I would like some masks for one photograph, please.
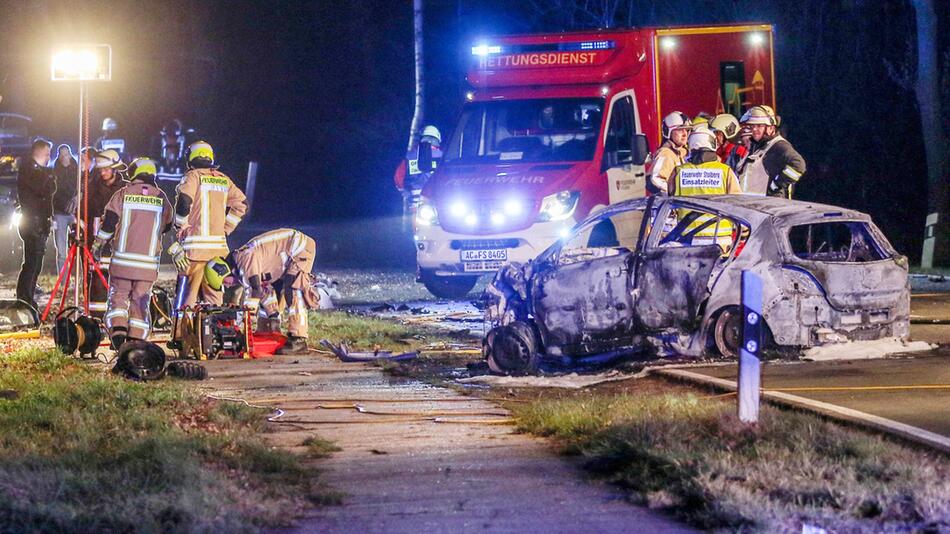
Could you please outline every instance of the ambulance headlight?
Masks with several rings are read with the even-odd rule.
[[[10,228],[17,228],[21,221],[22,215],[19,211],[15,211],[11,213],[10,220],[9,225],[10,223]]]
[[[415,220],[418,225],[423,226],[430,226],[438,224],[438,216],[436,208],[425,200],[423,200],[417,208]]]
[[[558,221],[566,219],[572,216],[577,206],[580,194],[578,191],[569,191],[565,190],[555,194],[547,196],[542,199],[539,217],[539,221]]]

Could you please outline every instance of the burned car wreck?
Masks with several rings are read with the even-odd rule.
[[[740,299],[741,273],[748,269],[761,277],[767,345],[804,348],[838,342],[908,336],[910,295],[906,258],[896,252],[868,215],[839,207],[767,197],[732,195],[711,197],[653,197],[629,201],[606,208],[577,225],[569,235],[526,264],[510,264],[501,269],[487,289],[487,317],[492,326],[483,343],[491,371],[503,373],[532,373],[546,363],[565,365],[630,356],[646,357],[719,355],[732,358],[737,352],[741,334]]]

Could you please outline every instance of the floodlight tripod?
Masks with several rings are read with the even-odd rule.
[[[48,301],[41,316],[41,322],[47,319],[60,284],[64,282],[59,307],[63,311],[72,275],[75,274],[74,297],[74,306],[82,308],[87,315],[89,311],[89,285],[88,275],[90,266],[108,290],[109,285],[107,280],[90,250],[85,239],[86,232],[90,232],[88,199],[89,185],[89,173],[88,164],[82,162],[82,152],[89,139],[88,123],[89,113],[85,82],[80,82],[79,120],[80,124],[78,152],[79,163],[77,171],[76,186],[77,195],[75,231],[70,244],[66,259],[59,273]],[[77,267],[77,257],[83,267]]]

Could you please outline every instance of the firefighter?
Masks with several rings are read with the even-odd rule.
[[[739,162],[739,171],[740,181],[743,191],[749,194],[764,195],[791,198],[794,188],[806,170],[805,160],[777,131],[780,119],[769,106],[753,106],[743,115],[741,122],[750,129],[751,137],[750,152]]]
[[[404,199],[404,211],[409,212],[409,208],[415,205],[427,180],[435,169],[442,157],[441,144],[441,134],[437,127],[428,124],[423,130],[419,144],[414,152],[408,154],[397,169],[394,178],[395,185],[402,194]],[[420,170],[419,163],[420,159],[426,159],[426,157],[432,162],[430,170]],[[420,158],[420,154],[428,151],[428,156]]]
[[[106,207],[102,224],[96,234],[93,249],[93,256],[97,258],[108,243],[112,242],[112,259],[110,269],[108,302],[105,323],[110,335],[113,349],[117,350],[128,339],[147,340],[150,330],[150,303],[152,287],[159,273],[162,235],[172,228],[174,212],[170,202],[155,182],[156,164],[149,158],[136,158],[130,166],[130,182],[114,194]]]
[[[258,331],[279,331],[281,310],[286,309],[289,323],[287,342],[277,354],[292,354],[306,351],[308,333],[307,310],[320,308],[320,300],[311,271],[313,267],[316,245],[313,239],[297,230],[284,228],[275,230],[256,236],[224,258],[217,258],[208,264],[207,273],[209,286],[221,288],[222,284],[227,287],[242,286],[241,297],[245,306],[258,310]]]
[[[736,174],[729,166],[719,161],[716,151],[716,137],[714,131],[707,129],[692,131],[688,139],[689,155],[685,163],[676,168],[669,182],[669,195],[676,196],[742,194]],[[683,233],[689,233],[691,229],[707,225],[697,231],[693,239],[693,244],[698,244],[718,242],[725,250],[732,241],[732,224],[724,219],[717,220],[713,215],[701,215],[688,225]],[[677,219],[682,220],[690,214],[691,210],[680,207],[677,211]]]
[[[739,161],[748,153],[747,148],[743,145],[735,142],[739,136],[741,128],[738,120],[733,115],[726,113],[715,116],[710,123],[711,129],[715,132],[717,144],[717,154],[720,161],[726,164],[735,171],[737,169]]]
[[[179,293],[176,297],[176,314],[180,319],[182,307],[193,305],[200,301],[219,306],[223,301],[222,293],[206,284],[204,274],[206,263],[213,258],[227,255],[229,251],[226,238],[238,225],[247,210],[246,196],[227,176],[216,168],[212,146],[203,141],[197,141],[189,146],[188,164],[189,168],[178,185],[175,206],[175,224],[177,240],[167,249],[184,281],[178,288]],[[174,348],[179,347],[181,334],[181,321],[179,321],[170,346]]]
[[[675,168],[683,163],[687,154],[686,143],[692,123],[686,114],[677,111],[667,115],[662,122],[662,135],[665,140],[652,157],[653,160],[650,179],[648,183],[648,190],[654,194],[665,194],[668,190],[668,180],[672,175]]]
[[[119,153],[111,148],[96,153],[94,160],[94,169],[85,198],[81,200],[84,215],[80,224],[90,229],[83,235],[85,246],[91,247],[97,232],[103,221],[103,214],[113,195],[126,184],[119,176],[128,168],[121,160]],[[108,295],[108,289],[91,264],[87,264],[88,290],[87,296],[90,315],[101,319],[106,312]],[[107,246],[100,251],[100,257],[95,261],[104,277],[108,280],[111,261],[111,247]]]

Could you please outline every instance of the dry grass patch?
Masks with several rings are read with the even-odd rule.
[[[884,438],[834,424],[812,415],[765,406],[757,427],[739,425],[733,402],[705,399],[692,393],[634,394],[579,396],[510,405],[521,430],[556,439],[565,453],[582,456],[587,470],[630,490],[633,500],[669,510],[701,528],[771,532],[801,532],[803,524],[817,525],[834,532],[873,532],[896,531],[939,532],[950,529],[950,461],[944,456],[900,445]]]

